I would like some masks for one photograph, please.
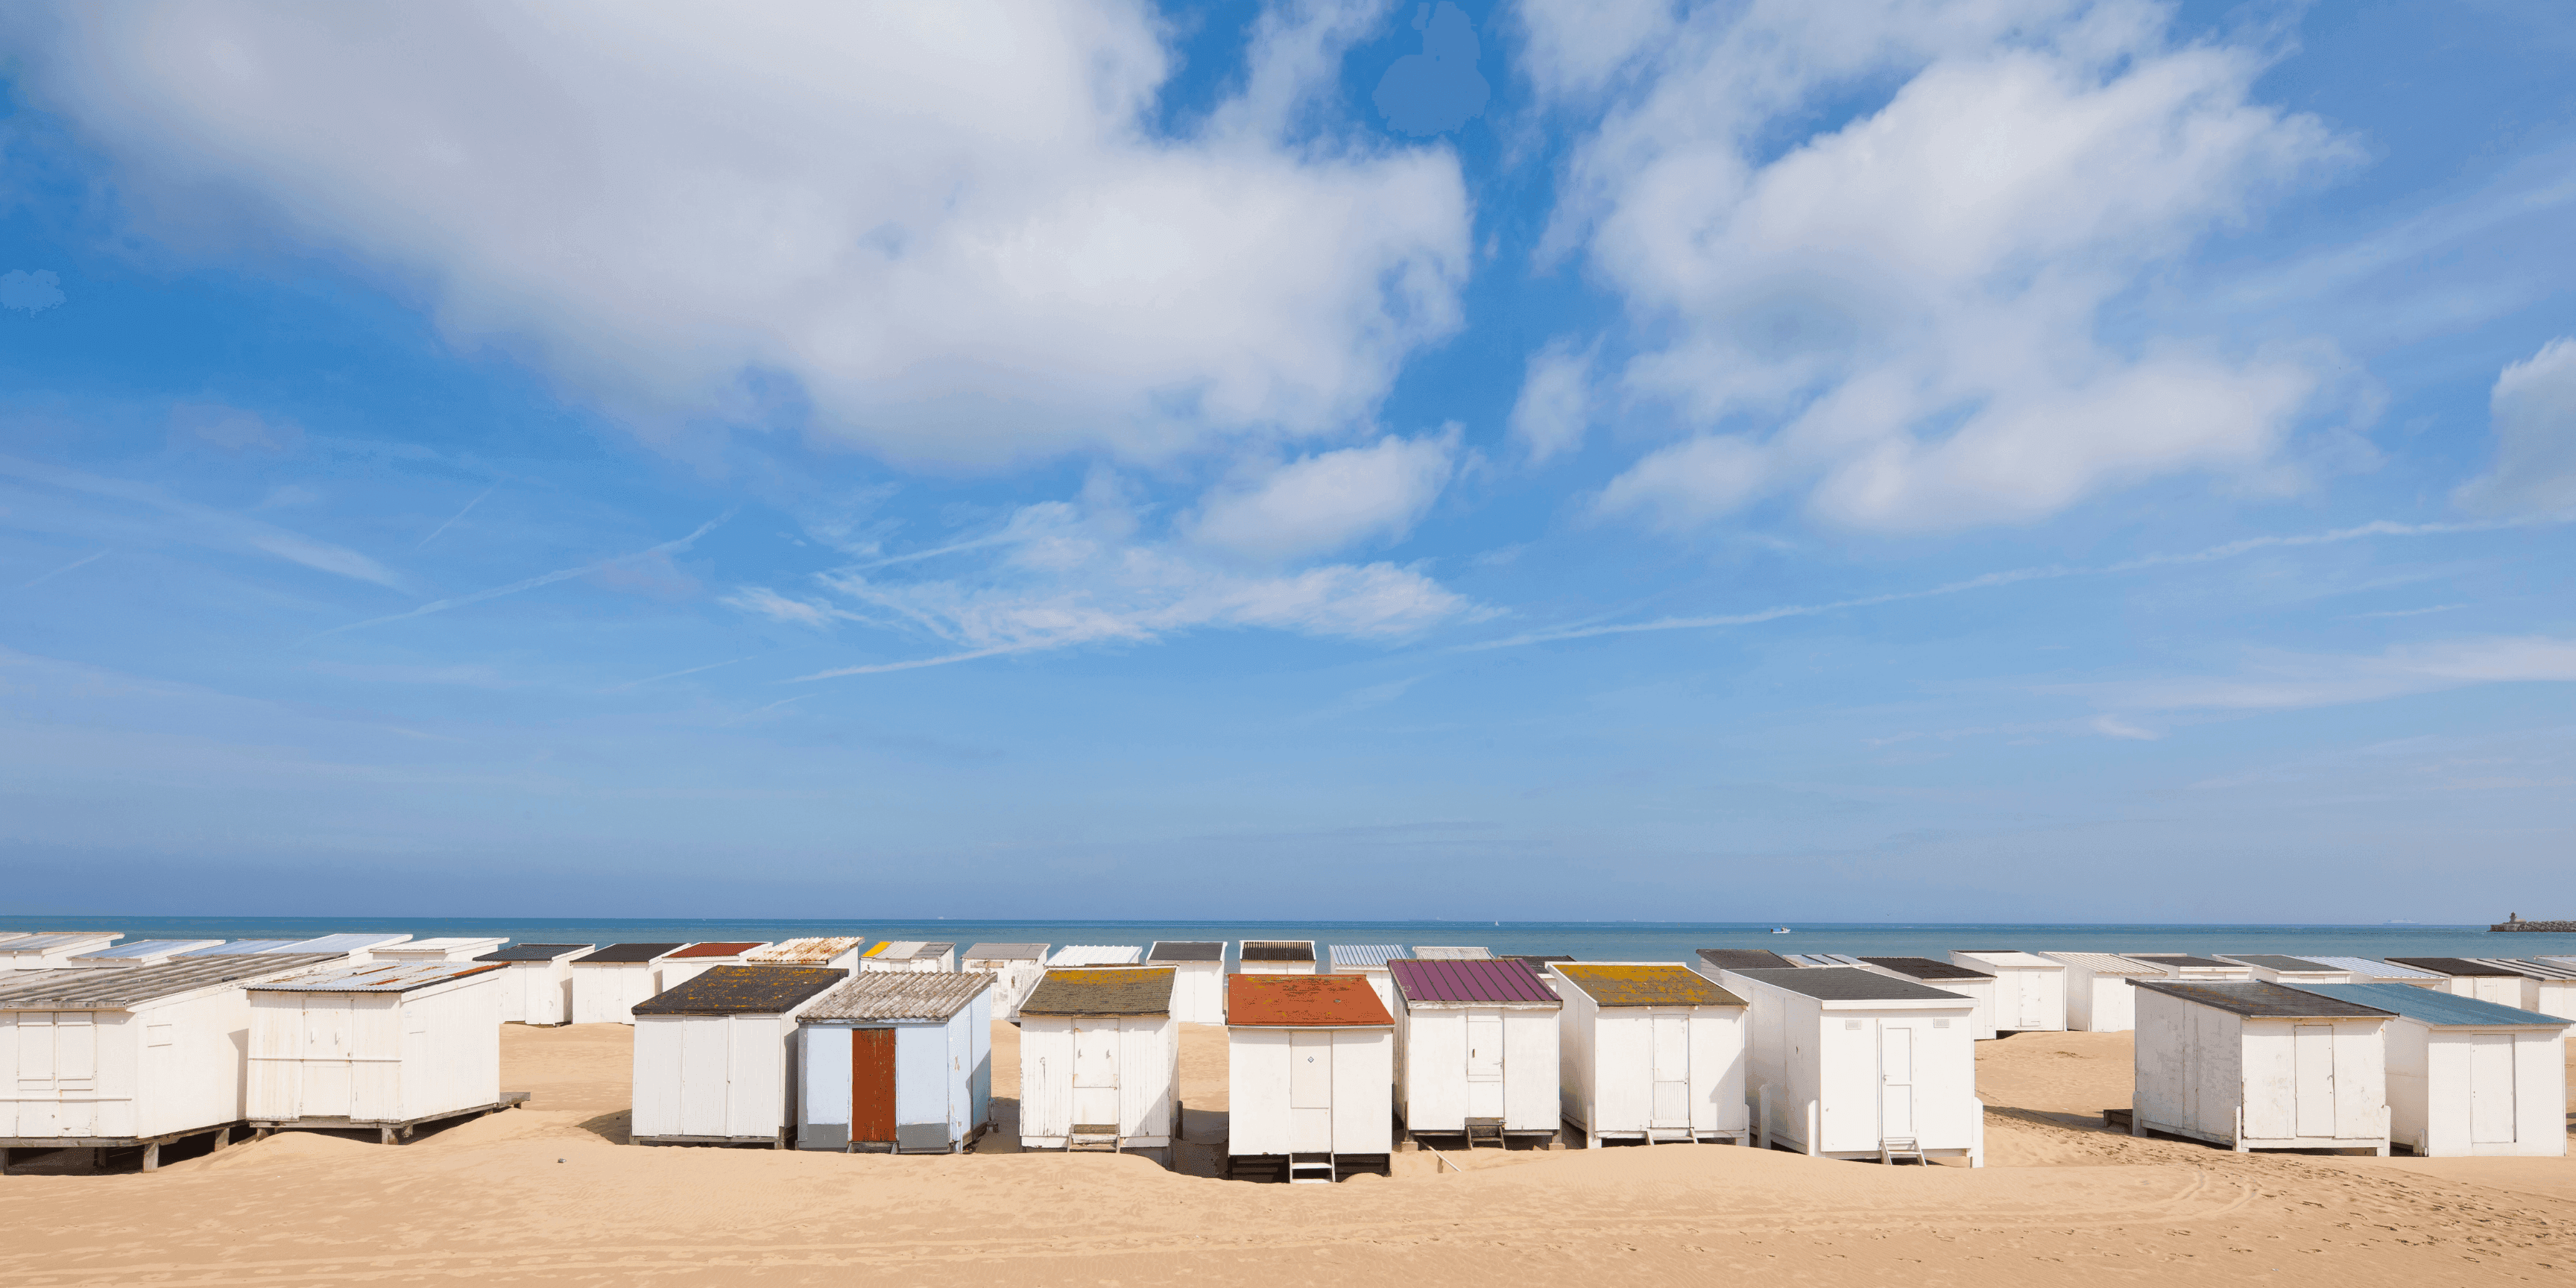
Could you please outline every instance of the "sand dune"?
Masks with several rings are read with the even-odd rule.
[[[2247,1154],[2103,1132],[2098,1110],[2128,1103],[2126,1035],[2029,1035],[1980,1046],[1980,1082],[1992,1110],[1989,1168],[1884,1168],[1718,1146],[1477,1155],[1453,1175],[1426,1155],[1405,1155],[1397,1175],[1323,1187],[1260,1186],[1171,1173],[1136,1158],[1018,1154],[1001,1141],[970,1155],[903,1158],[624,1146],[629,1030],[615,1025],[539,1030],[505,1027],[505,1083],[535,1093],[529,1108],[442,1130],[399,1148],[309,1133],[286,1134],[142,1175],[0,1177],[0,1272],[12,1285],[535,1284],[1269,1284],[1322,1277],[1436,1286],[1551,1277],[1586,1283],[1703,1283],[1749,1273],[1774,1283],[2061,1284],[2066,1282],[2428,1284],[2568,1281],[2576,1272],[2576,1163],[2569,1160],[2388,1160]],[[1194,1028],[1185,1037],[1183,1098],[1191,1109],[1185,1171],[1211,1168],[1224,1113],[1223,1030]],[[1014,1030],[997,1025],[997,1097],[1014,1093]]]

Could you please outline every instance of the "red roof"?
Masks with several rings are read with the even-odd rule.
[[[1361,975],[1228,975],[1227,1025],[1234,1026],[1336,1027],[1391,1026],[1394,1021],[1374,990]]]
[[[1557,1004],[1559,1000],[1527,963],[1511,959],[1427,960],[1397,959],[1388,961],[1388,969],[1398,990],[1409,1002],[1460,1003],[1485,1002],[1498,1003],[1521,1002]]]
[[[720,942],[700,943],[672,954],[672,958],[683,958],[717,956],[734,956],[765,945],[760,941],[748,942]]]

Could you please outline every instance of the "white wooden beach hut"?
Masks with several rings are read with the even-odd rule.
[[[2252,979],[2300,987],[2311,984],[2340,984],[2353,982],[2352,971],[2299,957],[2273,954],[2232,953],[2219,955],[2221,960],[2243,964],[2250,969]]]
[[[2474,959],[2486,964],[2515,969],[2524,975],[2524,983],[2518,1008],[2564,1019],[2576,1019],[2576,961],[2561,959],[2555,961],[2540,959]]]
[[[992,1019],[1004,1021],[1016,1021],[1020,1004],[1045,974],[1045,958],[1052,945],[1041,943],[1010,943],[988,942],[971,945],[961,954],[960,965],[962,971],[990,973],[996,977],[991,999]]]
[[[1560,1103],[1563,1120],[1585,1133],[1587,1147],[1600,1148],[1608,1139],[1634,1139],[1647,1143],[1722,1140],[1742,1143],[1747,1136],[1745,1000],[1711,978],[1675,963],[1555,963],[1550,969],[1560,981]]]
[[[2161,1132],[2222,1144],[2240,1152],[2256,1149],[2327,1149],[2388,1154],[2391,1120],[2386,1088],[2385,1028],[2393,1012],[2279,984],[2251,980],[2202,982],[2168,979],[2138,981],[2131,1132]]]
[[[1951,963],[1983,971],[1994,977],[1994,1022],[1998,1033],[2065,1031],[2068,1027],[2065,965],[2035,953],[2007,950],[1952,950],[1949,955]]]
[[[2347,970],[2352,974],[2348,982],[2361,983],[2392,982],[2447,991],[2448,976],[2440,973],[2391,964],[2381,960],[2349,956],[2307,954],[2304,959],[2326,967]]]
[[[1225,1176],[1326,1184],[1357,1174],[1390,1175],[1393,1146],[1394,1019],[1363,979],[1349,976],[1235,974],[1228,978],[1229,1131]]]
[[[573,1023],[633,1023],[632,1006],[661,992],[661,964],[672,954],[691,946],[683,942],[613,943],[573,959],[570,965],[573,989]]]
[[[1396,1113],[1409,1136],[1427,1133],[1461,1136],[1471,1149],[1481,1139],[1507,1145],[1512,1136],[1557,1143],[1562,1120],[1559,1016],[1565,1004],[1526,962],[1493,960],[1397,960],[1388,962],[1389,981],[1395,996]]]
[[[1887,1161],[1952,1156],[1981,1167],[1984,1155],[1983,1106],[1976,1096],[1973,1024],[1977,1004],[1961,994],[1879,971],[1845,967],[1729,971],[1721,982],[1749,999],[1751,1040],[1745,1084],[1758,1145],[1816,1156]]]
[[[371,948],[366,954],[370,960],[400,962],[467,962],[501,948],[508,941],[501,937],[445,937],[425,939],[407,939]]]
[[[2065,965],[2069,1029],[2092,1032],[2127,1032],[2135,1029],[2134,991],[2131,980],[2166,978],[2165,968],[2134,961],[2114,954],[2078,951],[2050,951],[2040,954]]]
[[[2395,1013],[2386,1033],[2387,1090],[2393,1140],[2420,1156],[2564,1156],[2566,1152],[2566,1018],[2398,984],[2309,985],[2306,991]]]
[[[1171,1005],[1174,1018],[1185,1023],[1218,1025],[1224,1023],[1224,955],[1226,944],[1222,941],[1155,941],[1143,958],[1146,965],[1171,968],[1175,971]]]
[[[2447,977],[2438,990],[2457,996],[2473,998],[2509,1007],[2519,1007],[2522,999],[2524,975],[2521,971],[2472,959],[2452,957],[2389,958],[2390,964],[2437,973]]]
[[[572,960],[596,948],[593,944],[519,943],[477,956],[473,961],[502,964],[499,1022],[551,1027],[572,1022]]]
[[[1489,948],[1478,946],[1416,946],[1410,955],[1417,960],[1490,960],[1495,956]]]
[[[1403,945],[1329,945],[1327,952],[1331,974],[1356,976],[1367,981],[1392,1014],[1396,1006],[1395,995],[1388,971],[1388,962],[1406,956]],[[1453,957],[1441,960],[1459,960]]]
[[[637,1145],[761,1145],[788,1148],[798,1095],[793,1054],[801,1014],[849,976],[827,968],[720,965],[633,1007],[635,1029],[630,1140]]]
[[[1238,970],[1244,974],[1317,974],[1318,960],[1314,941],[1247,941],[1239,941],[1237,954]]]
[[[747,964],[748,955],[770,945],[759,941],[712,941],[692,944],[660,959],[657,983],[659,992],[666,992],[719,966]]]
[[[499,1087],[498,1031],[503,969],[496,963],[352,963],[249,986],[250,1022],[245,1115],[256,1129],[377,1129],[384,1144],[409,1135],[422,1123],[508,1107]]]
[[[71,958],[95,952],[108,946],[120,937],[121,932],[84,931],[80,932],[33,932],[0,943],[0,970],[50,970],[62,968]]]
[[[161,1145],[202,1133],[214,1133],[217,1149],[244,1120],[243,1047],[250,1024],[245,983],[287,976],[335,960],[327,954],[196,957],[143,967],[55,970],[0,977],[0,1066],[14,1078],[0,1094],[0,1173],[6,1170],[12,1150],[85,1149],[141,1148],[143,1170],[157,1169]]]
[[[67,958],[62,965],[74,969],[97,967],[114,968],[163,964],[183,954],[206,951],[222,947],[224,940],[142,940],[110,945]]]
[[[2121,956],[2164,969],[2167,978],[2195,982],[2247,981],[2253,979],[2252,968],[2241,963],[2205,956],[2175,953],[2125,953]]]
[[[914,972],[954,972],[956,968],[956,945],[950,942],[890,941],[877,944],[862,955],[858,968],[863,972],[907,971]]]
[[[1149,1153],[1169,1166],[1181,1119],[1178,1089],[1179,1027],[1171,1012],[1175,972],[1170,968],[1131,965],[1050,969],[1020,1006],[1020,1128],[1022,1149]]]
[[[1048,968],[1102,966],[1135,965],[1141,962],[1143,948],[1127,945],[1068,945],[1055,951],[1047,962]]]
[[[743,963],[751,965],[779,965],[834,969],[855,973],[859,957],[872,942],[862,937],[825,936],[792,939],[763,946],[743,955]]]
[[[861,973],[842,981],[801,1012],[798,1036],[799,1086],[796,1144],[802,1149],[919,1153],[962,1151],[991,1124],[991,1010],[997,977],[986,973],[888,972]]]
[[[1921,957],[1862,957],[1860,968],[1915,982],[1947,992],[1966,996],[1976,1003],[1976,1012],[1970,1026],[1975,1040],[1991,1040],[1998,1037],[1995,979],[1992,975],[1979,969]]]

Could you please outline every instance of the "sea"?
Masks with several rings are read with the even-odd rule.
[[[2576,955],[2576,933],[2492,932],[2476,925],[2354,925],[1566,922],[1441,921],[729,920],[335,917],[150,917],[104,915],[0,917],[0,931],[115,931],[127,939],[298,939],[343,932],[402,933],[418,938],[475,937],[546,943],[773,941],[806,936],[843,936],[902,941],[952,942],[962,949],[982,941],[1145,946],[1156,940],[1240,941],[1246,939],[1314,940],[1320,945],[1482,946],[1500,954],[1563,954],[1594,961],[1688,961],[1699,948],[1767,948],[1775,951],[1943,957],[1951,950],[2008,949],[2047,951],[2315,954],[2371,957]]]

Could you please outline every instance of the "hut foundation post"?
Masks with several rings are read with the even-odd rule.
[[[159,1165],[160,1143],[154,1142],[144,1145],[142,1164],[142,1170],[146,1173],[156,1171]]]
[[[228,1147],[232,1129],[228,1126],[216,1130],[213,1136],[211,1152],[218,1152]]]

